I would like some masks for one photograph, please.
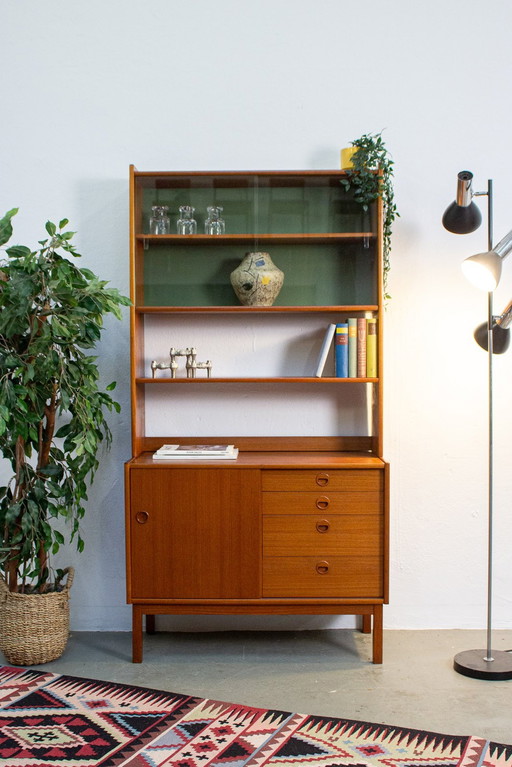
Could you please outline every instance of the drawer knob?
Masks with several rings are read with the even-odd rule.
[[[320,486],[324,486],[328,485],[329,481],[329,476],[327,473],[323,472],[316,475],[316,484]]]
[[[316,572],[321,575],[329,574],[328,573],[329,569],[329,563],[326,561],[321,561],[316,564]]]
[[[322,510],[327,509],[330,503],[330,499],[326,496],[322,496],[316,499],[316,506],[317,508]]]
[[[316,530],[320,533],[325,533],[329,531],[330,525],[329,521],[324,519],[325,520],[318,520],[316,523]]]
[[[148,520],[149,519],[149,515],[147,511],[140,511],[136,513],[135,518],[138,524],[145,524]]]

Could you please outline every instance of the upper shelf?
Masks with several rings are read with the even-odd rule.
[[[337,183],[339,179],[347,177],[347,171],[330,169],[318,170],[272,170],[250,171],[191,171],[186,173],[179,171],[139,171],[131,165],[135,181],[142,186],[152,188],[222,188],[229,187],[254,189],[260,187],[294,187],[301,186],[306,188]]]
[[[219,235],[196,234],[192,235],[179,235],[175,234],[163,235],[137,234],[135,239],[145,244],[158,245],[178,244],[182,245],[213,244],[211,245],[253,243],[257,241],[264,243],[329,243],[341,241],[357,241],[375,238],[375,234],[371,232],[350,232],[334,233],[329,232],[325,233],[282,233],[244,234],[240,233]]]

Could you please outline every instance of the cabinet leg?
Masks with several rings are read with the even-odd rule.
[[[382,664],[383,660],[383,609],[382,605],[374,605],[373,624],[373,664]]]
[[[138,605],[132,605],[132,663],[141,663],[143,654],[143,613],[141,607]]]
[[[151,635],[155,633],[155,615],[151,614],[146,614],[145,619],[146,617],[146,633]]]
[[[371,632],[371,615],[369,614],[366,614],[362,615],[362,624],[361,629],[362,633],[366,634],[370,634]]]

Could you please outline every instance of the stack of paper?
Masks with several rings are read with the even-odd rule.
[[[161,446],[153,455],[153,459],[158,460],[173,460],[196,459],[202,460],[221,459],[225,460],[236,459],[238,455],[238,449],[233,445],[187,445],[170,444]]]

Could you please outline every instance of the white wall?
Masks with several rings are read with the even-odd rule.
[[[246,169],[317,169],[338,167],[339,148],[364,133],[381,131],[396,163],[396,196],[401,215],[395,227],[390,288],[392,298],[386,315],[386,457],[392,465],[391,603],[384,613],[387,628],[482,627],[485,623],[486,439],[486,358],[472,340],[473,327],[485,319],[486,298],[464,282],[458,265],[465,256],[486,248],[485,228],[463,238],[447,233],[440,224],[442,212],[454,196],[457,171],[473,170],[477,189],[484,189],[488,177],[495,179],[495,231],[498,239],[512,226],[511,205],[510,102],[512,5],[494,0],[431,0],[427,3],[373,0],[357,4],[343,0],[218,0],[214,3],[197,0],[87,0],[3,0],[0,68],[3,73],[0,211],[20,205],[15,227],[17,241],[30,245],[42,237],[44,221],[67,216],[78,233],[76,240],[86,265],[128,292],[128,164],[143,170]],[[67,550],[62,560],[76,564],[72,619],[75,630],[129,629],[131,612],[124,602],[123,463],[129,456],[128,317],[121,324],[109,321],[100,350],[104,381],[117,380],[123,416],[111,421],[116,440],[93,487],[84,528],[87,552],[80,557]],[[510,564],[512,477],[508,452],[511,417],[509,382],[512,374],[512,355],[496,358],[496,541],[495,626],[512,629],[512,570]],[[179,619],[172,626],[206,628],[344,625],[341,618]],[[511,298],[512,265],[506,264],[502,284],[495,293],[497,310]]]

